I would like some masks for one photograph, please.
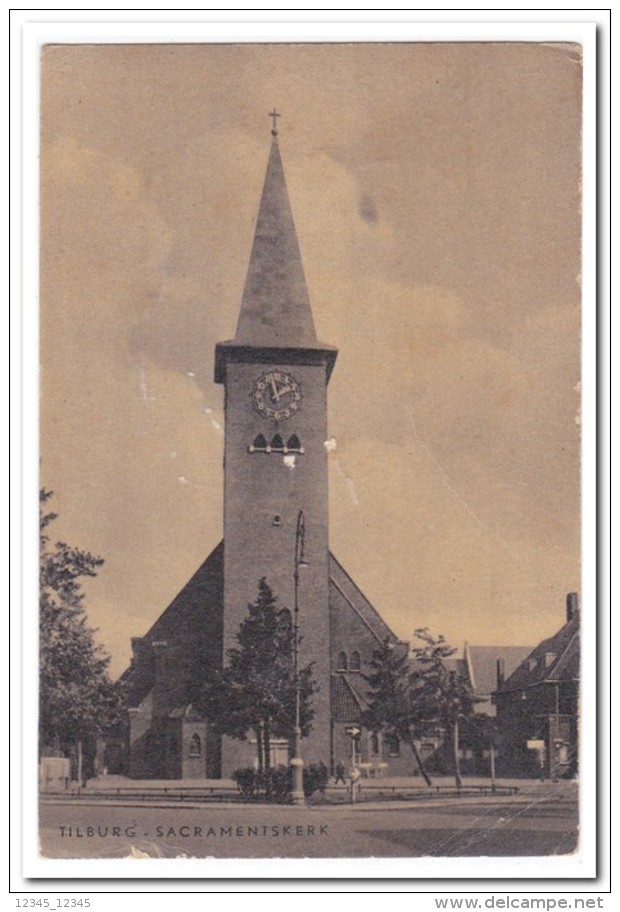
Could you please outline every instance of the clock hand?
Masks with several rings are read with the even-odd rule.
[[[271,378],[270,381],[272,389],[272,397],[273,401],[278,402],[280,398],[280,394],[276,386],[275,382],[273,378]]]

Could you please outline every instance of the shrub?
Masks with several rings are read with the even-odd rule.
[[[251,767],[237,769],[233,774],[233,778],[243,797],[263,797],[274,800],[281,800],[287,797],[291,789],[291,778],[290,769],[286,766],[281,765],[266,771],[259,771]]]
[[[287,798],[290,793],[292,784],[290,767],[285,766],[279,766],[270,769],[266,777],[266,794],[275,800]]]
[[[253,797],[257,794],[258,786],[258,772],[251,767],[236,769],[233,774],[233,778],[239,790],[244,797]]]
[[[237,769],[233,774],[233,778],[243,797],[250,798],[258,798],[263,797],[268,800],[279,801],[286,800],[290,795],[292,784],[292,776],[290,766],[280,765],[261,772],[251,767]],[[311,764],[303,769],[303,782],[304,793],[307,798],[316,792],[324,793],[330,775],[325,765],[321,764]]]
[[[303,781],[304,793],[306,797],[311,796],[314,792],[318,791],[323,795],[329,778],[329,773],[326,766],[322,763],[319,764],[311,764],[303,769]]]

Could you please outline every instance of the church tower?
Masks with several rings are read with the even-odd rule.
[[[314,717],[312,733],[304,741],[304,761],[330,763],[330,633],[327,460],[327,386],[338,350],[317,340],[275,127],[235,338],[216,345],[215,380],[225,387],[224,558],[223,652],[235,645],[237,632],[257,594],[260,577],[264,577],[282,606],[294,610],[297,586],[300,667],[313,662],[313,675],[319,689],[313,698]],[[252,761],[256,750],[247,743],[225,738],[222,745],[222,773],[228,775],[236,768]]]
[[[124,676],[128,690],[129,728],[119,758],[126,754],[128,775],[140,779],[171,779],[230,778],[236,769],[254,765],[257,751],[250,732],[246,741],[222,735],[201,708],[201,695],[212,670],[221,668],[258,593],[259,580],[264,577],[277,599],[278,608],[288,608],[299,632],[299,668],[312,664],[317,691],[312,696],[312,730],[300,745],[304,764],[323,763],[332,771],[345,760],[399,776],[408,772],[407,760],[393,739],[389,743],[362,728],[367,688],[364,676],[376,649],[388,640],[398,646],[396,637],[333,554],[328,546],[327,387],[338,351],[317,338],[274,125],[269,159],[235,338],[215,345],[215,381],[225,387],[224,540],[217,545],[144,635],[132,638],[133,659]],[[287,740],[271,742],[271,764],[293,764]]]

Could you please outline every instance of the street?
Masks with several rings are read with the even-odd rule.
[[[303,808],[267,805],[207,804],[183,806],[154,803],[117,804],[59,799],[41,804],[40,823],[42,855],[57,858],[121,858],[142,853],[143,857],[216,857],[221,858],[300,857],[539,856],[569,854],[578,848],[577,786],[572,783],[548,784],[505,798],[438,799],[413,802],[398,801],[374,802],[352,806],[317,805]]]

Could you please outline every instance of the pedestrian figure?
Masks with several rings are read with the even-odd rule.
[[[335,785],[338,785],[340,781],[344,785],[346,785],[345,772],[345,764],[340,760],[335,767]]]
[[[350,781],[350,797],[351,803],[355,803],[359,795],[361,788],[361,772],[357,766],[353,766],[350,771],[349,775]]]

